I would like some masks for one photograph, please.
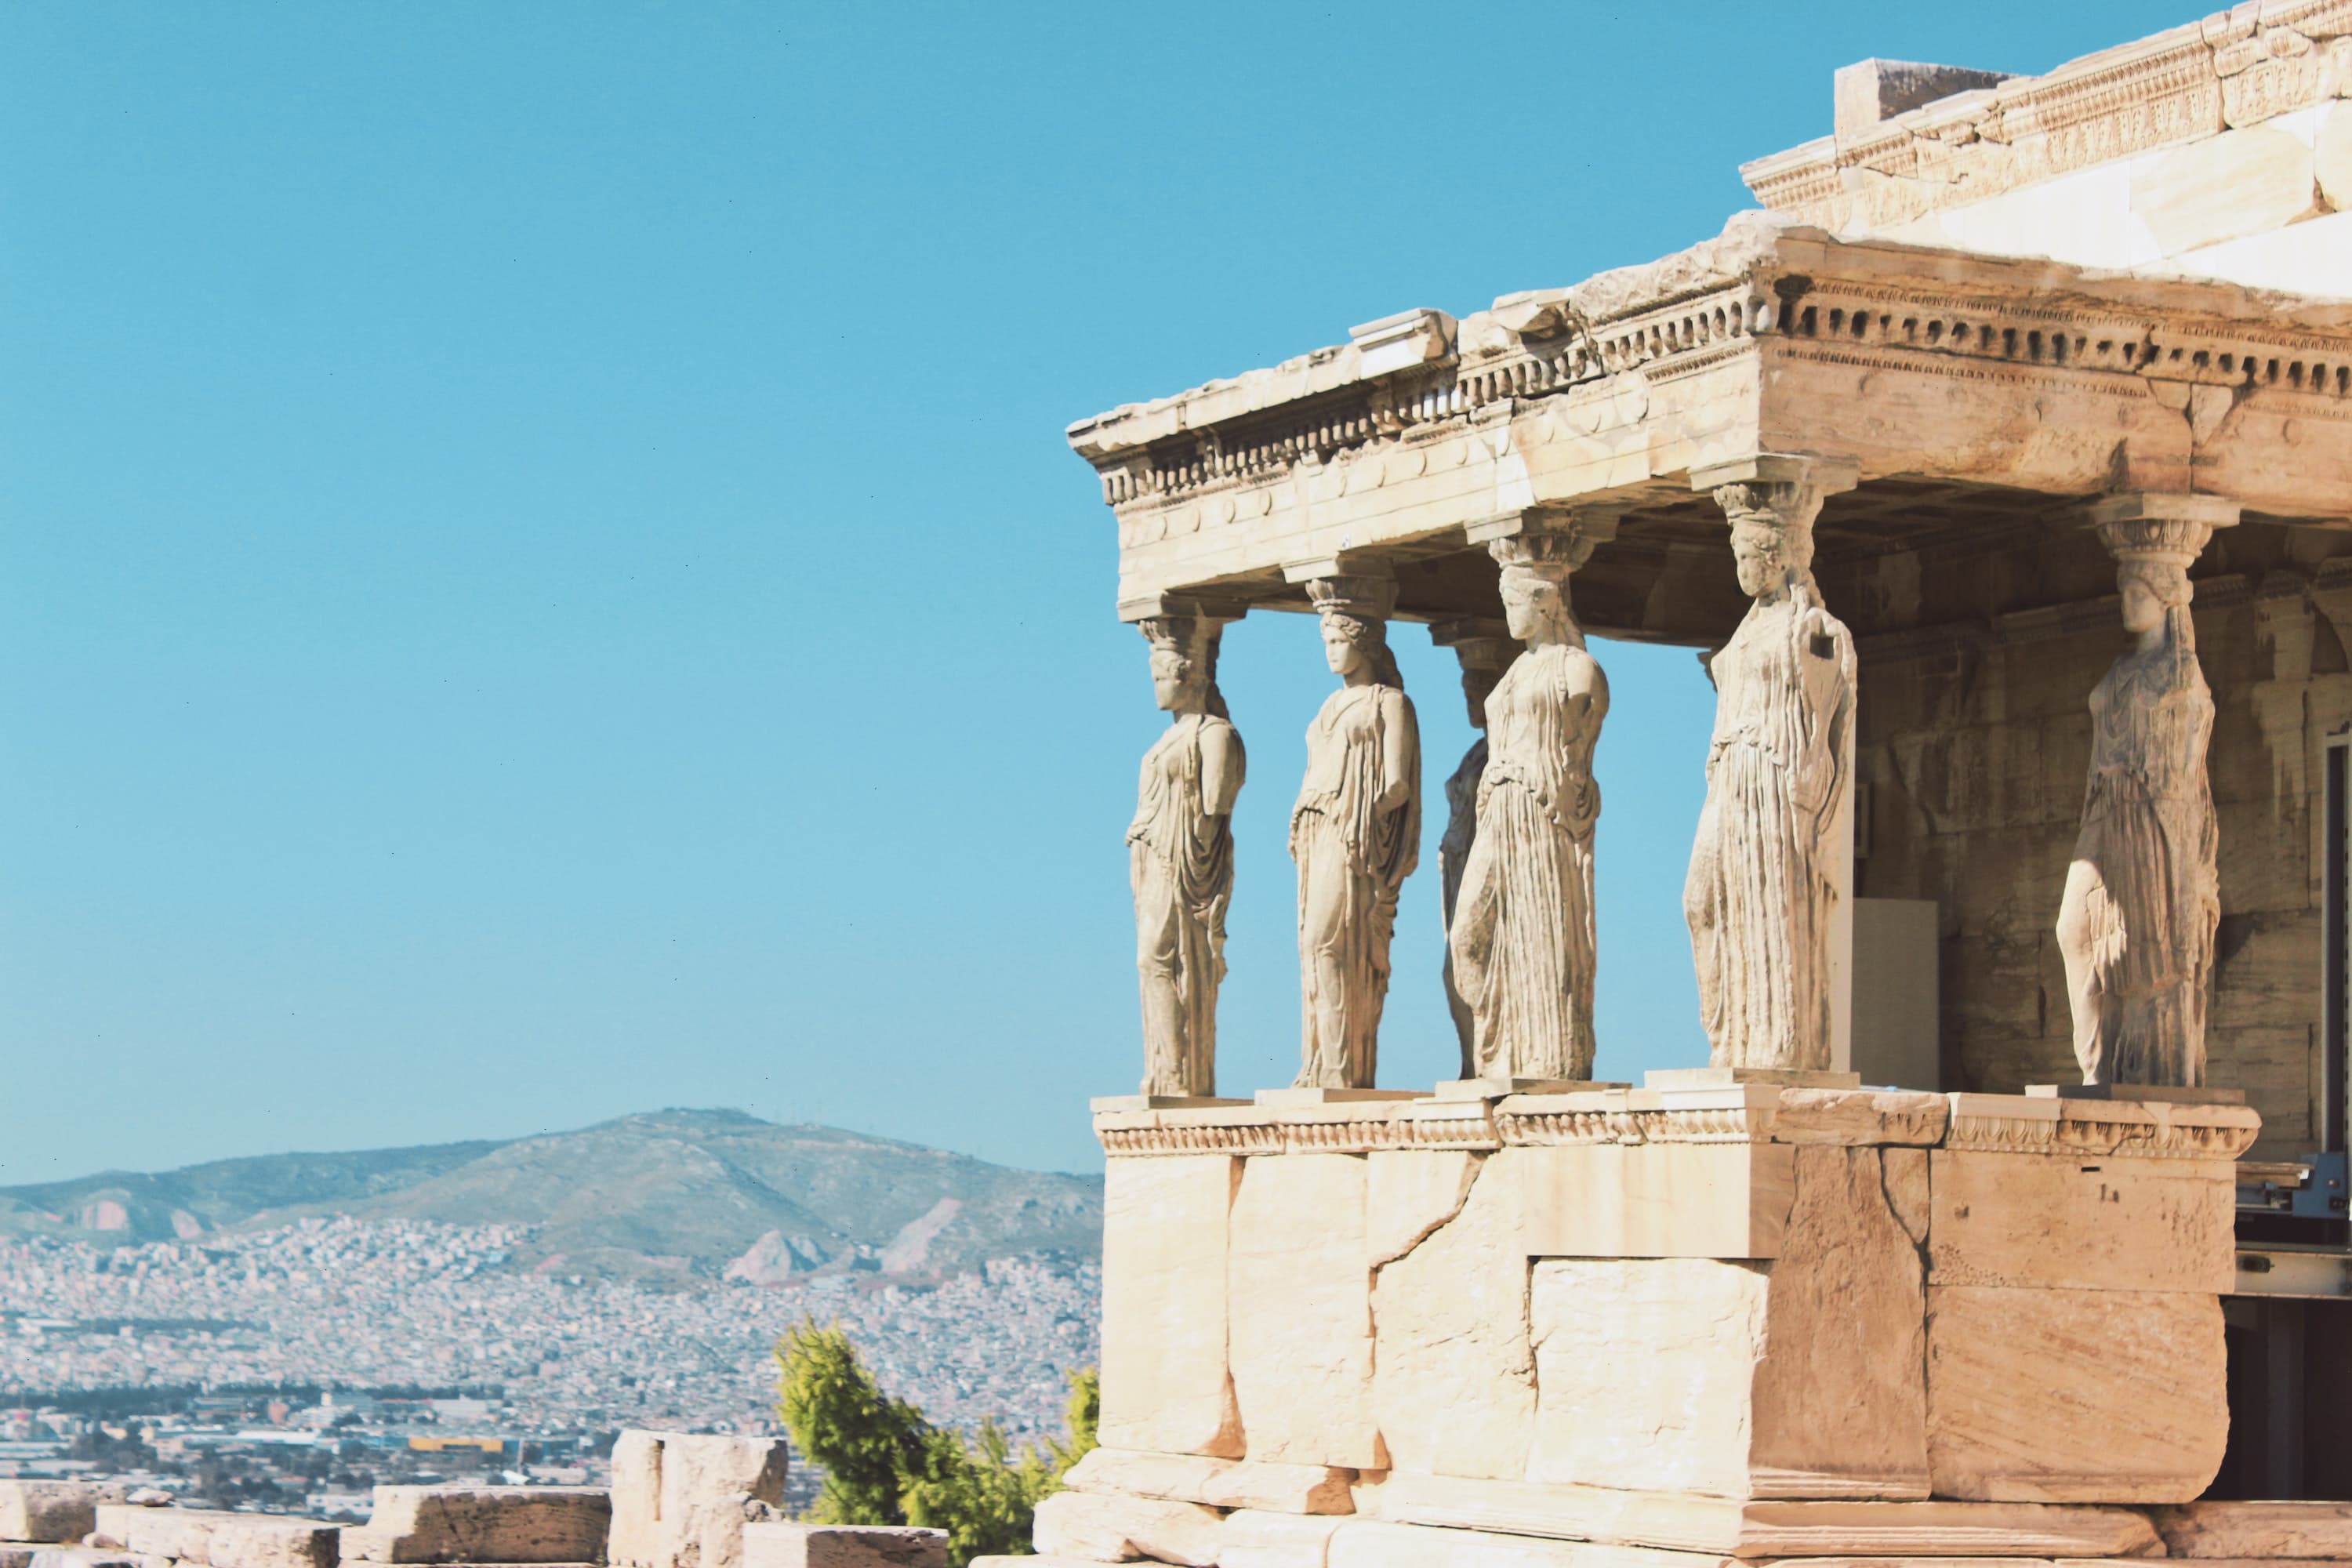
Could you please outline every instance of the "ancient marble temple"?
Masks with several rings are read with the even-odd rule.
[[[1759,206],[1676,255],[1469,310],[1403,310],[1299,357],[1072,425],[1118,533],[1119,615],[1145,627],[1170,730],[1147,760],[1131,851],[1143,981],[1144,1091],[1094,1103],[1108,1163],[1102,1442],[1036,1523],[1047,1559],[1318,1568],[1718,1565],[1727,1559],[2351,1561],[2352,1455],[2335,1411],[2352,1399],[2345,1152],[2352,900],[2352,0],[2262,0],[2030,77],[1874,59],[1837,73],[1828,136],[1744,167]],[[1699,813],[1656,873],[1679,878],[1699,1005],[1688,1057],[1633,1086],[1592,1082],[1596,1060],[1657,1046],[1596,1038],[1610,753],[1603,734],[1662,722],[1607,679],[1619,640],[1692,648],[1715,686]],[[1244,731],[1292,786],[1302,1071],[1294,1084],[1214,1086],[1215,978],[1228,963],[1284,973],[1294,954],[1223,948],[1234,855],[1228,822]],[[1282,614],[1318,617],[1331,693],[1300,748],[1212,703],[1214,659],[1271,657],[1251,628]],[[1410,1083],[1379,1049],[1398,942],[1441,945],[1458,1077]],[[1456,656],[1477,742],[1430,759],[1391,650],[1419,628]],[[1427,822],[1444,930],[1397,929]]]

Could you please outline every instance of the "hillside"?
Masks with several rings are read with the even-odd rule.
[[[1019,1171],[921,1146],[814,1125],[779,1126],[734,1110],[665,1110],[519,1141],[338,1154],[292,1154],[220,1162],[158,1174],[105,1173],[78,1181],[0,1189],[0,1234],[70,1236],[100,1242],[156,1240],[276,1225],[311,1215],[535,1227],[509,1266],[570,1274],[780,1282],[795,1275],[855,1270],[917,1278],[964,1271],[987,1259],[1044,1251],[1087,1260],[1100,1257],[1100,1179]]]

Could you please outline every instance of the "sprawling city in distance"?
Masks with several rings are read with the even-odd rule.
[[[890,1392],[959,1428],[992,1419],[1017,1442],[1061,1433],[1069,1374],[1098,1359],[1101,1180],[1034,1173],[822,1127],[777,1127],[739,1112],[669,1110],[525,1142],[243,1159],[154,1175],[110,1175],[0,1193],[0,1478],[70,1479],[163,1489],[190,1504],[363,1521],[374,1485],[456,1479],[604,1485],[615,1434],[626,1428],[780,1436],[773,1345],[797,1321],[839,1322]]]

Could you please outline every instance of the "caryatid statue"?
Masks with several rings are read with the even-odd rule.
[[[1208,616],[1173,616],[1144,619],[1156,702],[1172,720],[1142,761],[1137,814],[1127,834],[1136,909],[1145,1060],[1142,1093],[1154,1096],[1208,1097],[1215,1094],[1215,1016],[1234,865],[1231,815],[1244,777],[1245,751],[1215,682],[1221,623]]]
[[[1374,1087],[1378,1028],[1391,971],[1390,950],[1402,883],[1416,864],[1420,829],[1418,733],[1414,711],[1386,640],[1385,621],[1395,602],[1395,584],[1388,578],[1342,574],[1308,580],[1308,595],[1320,616],[1327,661],[1343,684],[1323,705],[1307,733],[1307,767],[1291,820],[1290,845],[1298,877],[1298,934],[1303,991],[1302,1063],[1297,1087],[1365,1089]]]
[[[1837,921],[1851,890],[1852,847],[1843,805],[1853,783],[1856,654],[1848,628],[1825,608],[1811,574],[1813,524],[1825,488],[1806,458],[1757,459],[1757,477],[1713,488],[1729,523],[1739,584],[1754,602],[1730,639],[1708,663],[1718,699],[1706,767],[1707,787],[1685,890],[1703,1018],[1713,1066],[1806,1071],[1831,1069],[1839,1000],[1834,994]]]
[[[1432,625],[1433,642],[1454,649],[1460,666],[1462,688],[1471,725],[1478,733],[1443,787],[1448,808],[1447,823],[1440,840],[1441,898],[1444,936],[1442,977],[1458,1040],[1461,1079],[1476,1077],[1474,1015],[1456,984],[1450,936],[1464,872],[1476,833],[1477,788],[1488,757],[1486,699],[1520,647],[1500,623],[1467,617]]]
[[[2135,638],[2090,695],[2094,733],[2083,818],[2055,930],[2066,973],[2076,1056],[2085,1084],[2200,1085],[2204,1079],[2206,1014],[2218,921],[2218,826],[2206,759],[2216,709],[2197,657],[2187,570],[2218,526],[2236,521],[2236,506],[2214,498],[2148,495],[2113,498],[2093,509],[2098,535],[2116,560],[2123,624]]]
[[[1488,756],[1477,793],[1476,827],[1450,931],[1454,974],[1475,1020],[1475,1078],[1589,1080],[1594,1057],[1593,1006],[1595,975],[1594,834],[1601,802],[1591,763],[1610,700],[1605,675],[1588,651],[1570,605],[1567,579],[1615,524],[1612,516],[1556,531],[1529,531],[1493,541],[1509,631],[1528,647],[1486,700]]]

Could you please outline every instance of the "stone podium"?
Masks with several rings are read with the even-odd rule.
[[[2221,1298],[2234,1278],[2232,1163],[2260,1128],[2242,1106],[1747,1086],[1097,1113],[1108,1164],[1101,1449],[1040,1512],[1036,1545],[1048,1555],[1283,1567],[1591,1561],[1595,1547],[1633,1548],[1657,1568],[1708,1557],[2093,1558],[2156,1552],[2151,1519],[2116,1507],[2192,1501],[2220,1466],[2228,1426]]]

